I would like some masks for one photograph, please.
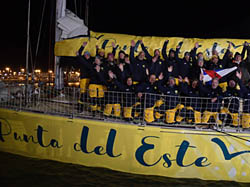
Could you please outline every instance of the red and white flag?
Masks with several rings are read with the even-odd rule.
[[[204,82],[208,82],[212,80],[213,78],[217,77],[219,79],[223,77],[236,70],[237,69],[236,65],[235,67],[225,69],[211,70],[206,70],[201,68],[201,71],[204,77],[203,80]]]

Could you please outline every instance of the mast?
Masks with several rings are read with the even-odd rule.
[[[55,42],[59,41],[61,40],[61,36],[62,32],[57,26],[57,20],[60,18],[65,16],[66,2],[66,0],[57,0],[56,3],[56,13],[55,20],[56,18],[55,30]],[[55,76],[55,88],[59,90],[62,89],[64,85],[63,80],[63,75],[62,68],[60,68],[60,57],[55,57],[55,64],[54,68]]]
[[[55,35],[55,40],[56,42],[61,40],[61,36],[62,32],[57,26],[57,20],[60,19],[60,18],[65,16],[66,4],[66,0],[57,0],[56,3],[56,15],[55,20],[56,18],[55,32],[56,30]]]
[[[64,0],[57,0],[56,3],[56,15],[55,36],[55,42],[57,42],[61,40],[62,34],[62,30],[58,27],[58,23],[57,22],[60,18],[65,17],[66,3],[68,1]],[[54,68],[55,74],[55,87],[57,90],[61,90],[64,87],[63,74],[62,68],[60,66],[60,57],[55,56],[55,64]],[[86,0],[85,3],[86,3],[85,12],[85,20],[88,26],[89,19],[88,17],[89,11],[89,0]],[[75,7],[76,5],[76,0],[75,2]],[[77,9],[77,7],[74,8]],[[84,24],[83,25],[84,27]]]
[[[28,13],[27,28],[27,42],[26,46],[27,44],[26,49],[26,84],[28,84],[29,70],[29,52],[30,36],[30,0],[29,0],[28,5]]]

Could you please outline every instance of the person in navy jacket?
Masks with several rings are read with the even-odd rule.
[[[132,84],[136,84],[140,83],[145,82],[146,78],[147,80],[147,75],[146,71],[148,68],[148,62],[145,58],[145,53],[142,51],[138,53],[140,54],[136,57],[134,56],[135,48],[135,43],[132,39],[131,44],[130,53],[129,58],[130,56],[130,68],[134,83]]]
[[[219,120],[219,114],[222,104],[223,94],[222,89],[223,88],[219,87],[219,79],[217,78],[213,78],[212,81],[211,85],[210,85],[205,86],[203,83],[203,78],[204,78],[203,74],[200,74],[199,88],[200,90],[201,95],[206,96],[204,97],[209,98],[205,101],[203,100],[205,103],[204,107],[205,106],[202,119],[202,123],[208,123],[210,119],[210,117],[213,117],[214,121],[219,124],[222,124],[222,122],[223,121]]]

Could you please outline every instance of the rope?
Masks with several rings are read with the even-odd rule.
[[[42,14],[41,21],[40,23],[38,36],[36,49],[35,56],[34,64],[33,68],[35,69],[37,60],[38,53],[40,42],[41,35],[42,25],[44,17],[45,8],[46,6],[46,1],[48,0],[45,0],[43,6]]]
[[[211,129],[213,130],[220,133],[225,134],[232,137],[240,139],[245,141],[250,142],[250,140],[243,138],[239,136],[233,135],[229,133],[217,130],[218,129]]]

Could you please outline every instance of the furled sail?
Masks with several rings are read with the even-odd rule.
[[[66,9],[65,14],[66,15],[62,17],[57,20],[58,26],[62,31],[62,33],[61,38],[64,39],[76,37],[82,35],[87,35],[88,33],[88,29],[85,25],[83,20],[78,17],[77,15],[70,11],[71,10]]]

